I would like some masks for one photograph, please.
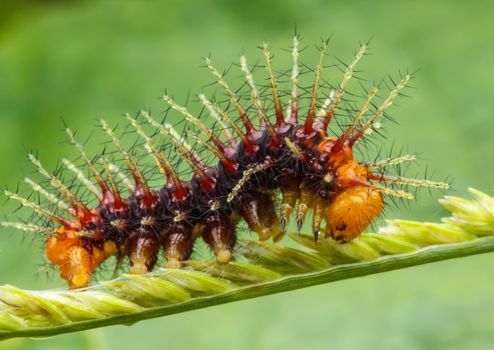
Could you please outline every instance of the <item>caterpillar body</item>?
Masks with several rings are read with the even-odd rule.
[[[16,193],[5,191],[6,195],[48,221],[44,225],[22,222],[3,222],[3,226],[46,233],[46,256],[57,267],[70,288],[86,287],[98,266],[109,257],[116,256],[119,263],[128,257],[131,273],[140,274],[150,272],[156,264],[159,253],[163,251],[167,268],[180,268],[192,253],[195,240],[200,237],[209,245],[219,263],[226,263],[232,259],[237,237],[236,229],[241,219],[263,240],[281,240],[290,219],[294,216],[299,232],[308,214],[312,211],[312,230],[316,241],[322,232],[325,239],[334,239],[345,243],[359,236],[380,214],[385,204],[383,197],[388,196],[410,199],[414,196],[399,186],[448,188],[446,183],[385,174],[384,170],[391,166],[415,160],[415,155],[406,155],[374,161],[359,161],[354,158],[354,146],[377,127],[380,120],[413,76],[405,74],[383,97],[378,96],[379,86],[370,87],[357,109],[346,106],[346,89],[358,63],[368,50],[368,43],[361,45],[352,62],[343,68],[343,78],[335,88],[329,88],[322,83],[323,63],[328,41],[322,41],[311,87],[305,91],[300,85],[299,38],[296,34],[290,51],[294,63],[287,73],[275,75],[272,65],[272,54],[266,42],[261,46],[268,85],[260,90],[254,82],[253,71],[243,55],[240,60],[240,69],[245,79],[246,98],[228,84],[209,58],[205,61],[227,98],[228,102],[218,103],[202,94],[197,96],[214,127],[208,127],[202,119],[178,104],[168,95],[162,99],[187,122],[188,132],[180,134],[169,124],[159,121],[145,111],[133,116],[127,115],[129,127],[135,131],[145,152],[152,157],[163,176],[161,188],[152,188],[135,155],[124,146],[117,132],[101,119],[101,126],[127,169],[123,171],[104,154],[90,158],[71,130],[65,128],[71,143],[77,148],[90,176],[67,159],[61,161],[87,191],[99,201],[92,207],[58,177],[45,169],[37,157],[30,153],[29,158],[49,185],[44,186],[28,178],[24,179],[35,193],[45,198],[49,208]],[[340,117],[339,110],[350,112],[352,120],[338,136],[328,130],[331,121]],[[164,151],[170,149],[188,165],[192,174],[191,179],[183,179],[176,168],[175,160]],[[195,150],[200,146],[217,159],[217,164],[207,164]],[[284,78],[289,87],[284,91],[278,87]],[[281,102],[286,98],[288,102],[286,107]],[[274,193],[281,193],[279,201]]]

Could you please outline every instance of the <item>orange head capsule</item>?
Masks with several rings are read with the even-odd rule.
[[[370,187],[361,186],[352,187],[338,194],[330,205],[327,220],[327,231],[326,235],[343,242],[347,242],[359,236],[380,213],[383,207],[383,199],[381,193],[377,190]]]

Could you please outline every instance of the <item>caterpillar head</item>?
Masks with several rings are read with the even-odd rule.
[[[369,180],[369,171],[367,166],[354,160],[352,146],[335,138],[327,138],[319,145],[320,158],[324,163],[323,167],[325,172],[323,179],[326,183],[330,193],[326,203],[328,207],[326,211],[326,236],[342,242],[347,242],[359,236],[380,214],[384,204],[382,194]]]
[[[326,234],[339,241],[347,242],[357,237],[373,222],[380,213],[383,207],[383,199],[381,193],[377,190],[368,186],[356,186],[345,190],[337,195],[329,207],[327,218],[327,227]]]

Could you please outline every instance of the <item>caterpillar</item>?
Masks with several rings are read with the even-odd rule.
[[[313,70],[299,63],[300,37],[295,35],[289,51],[292,59],[292,68],[276,74],[272,65],[273,55],[266,41],[260,46],[265,64],[249,65],[245,56],[241,56],[239,66],[244,82],[240,89],[233,89],[209,57],[204,60],[226,100],[209,98],[202,94],[197,95],[203,112],[195,115],[167,94],[162,98],[185,125],[181,133],[165,120],[160,121],[150,113],[143,111],[134,116],[126,115],[128,122],[126,133],[130,128],[140,140],[132,148],[126,148],[119,133],[103,119],[100,123],[113,148],[91,158],[70,127],[65,129],[70,142],[77,150],[86,167],[82,169],[64,157],[61,163],[81,185],[66,185],[59,174],[49,172],[33,153],[28,157],[46,182],[40,183],[28,177],[24,181],[43,202],[6,190],[5,196],[32,210],[42,221],[1,222],[3,226],[46,234],[46,255],[49,261],[58,267],[61,276],[72,289],[87,286],[99,265],[111,256],[117,257],[117,265],[128,259],[132,275],[152,272],[162,251],[168,268],[181,268],[190,257],[196,240],[201,237],[211,249],[219,263],[226,263],[234,258],[238,225],[242,221],[263,240],[281,241],[293,217],[299,232],[311,211],[313,239],[335,239],[343,244],[357,238],[380,214],[385,206],[384,196],[412,199],[408,186],[448,189],[447,183],[388,174],[386,169],[415,160],[414,154],[362,162],[354,157],[356,146],[379,128],[380,120],[387,117],[386,111],[409,84],[413,74],[403,74],[382,97],[379,93],[385,83],[377,84],[368,89],[355,107],[355,95],[347,91],[348,84],[357,72],[356,66],[369,51],[369,43],[361,44],[351,63],[342,67],[342,80],[332,88],[323,77],[324,63],[329,40],[321,41],[317,65]],[[155,160],[153,168],[161,172],[160,186],[152,186],[135,149]],[[265,70],[266,84],[254,83],[254,70]],[[313,74],[310,87],[302,86],[300,77]],[[201,148],[215,159],[211,164],[201,157]],[[331,121],[343,127],[339,134],[330,130]],[[97,200],[92,204],[81,192],[81,188]],[[187,164],[189,178],[184,178],[182,163]],[[343,124],[348,116],[351,122]]]

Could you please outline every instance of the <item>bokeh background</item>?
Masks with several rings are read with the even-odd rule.
[[[53,168],[60,156],[67,153],[61,118],[82,135],[92,134],[97,118],[104,116],[112,125],[122,121],[122,114],[146,108],[159,112],[166,108],[160,98],[166,87],[179,100],[199,90],[212,79],[202,65],[201,57],[213,53],[218,66],[225,67],[243,52],[261,58],[256,46],[265,38],[276,51],[276,65],[289,64],[289,56],[282,50],[289,46],[295,23],[304,38],[306,63],[315,62],[316,53],[312,45],[322,37],[334,33],[330,48],[330,61],[336,56],[348,61],[361,40],[374,36],[371,56],[364,61],[365,78],[376,79],[399,70],[420,70],[414,82],[413,99],[405,99],[391,112],[400,125],[386,123],[388,140],[420,154],[436,179],[453,178],[454,192],[464,196],[469,185],[493,194],[494,151],[494,33],[492,29],[494,3],[489,1],[290,1],[65,1],[3,0],[0,5],[0,185],[12,188],[32,169],[25,158],[26,150],[37,150],[47,167]],[[494,343],[494,260],[491,254],[381,274],[139,323],[131,327],[121,326],[39,340],[21,339],[0,343],[0,349],[222,349],[491,349]],[[0,233],[0,283],[35,289],[63,286],[56,274],[45,276],[40,239],[3,229]],[[388,211],[386,218],[437,220],[446,213],[435,201],[439,194],[424,194],[412,205]],[[87,147],[94,152],[101,148],[97,131]],[[12,205],[4,203],[0,210],[2,217],[11,217]]]

